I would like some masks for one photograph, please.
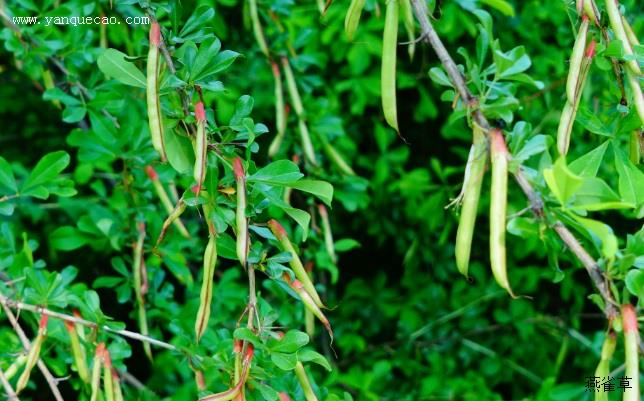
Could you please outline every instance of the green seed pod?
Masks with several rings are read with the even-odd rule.
[[[195,140],[195,163],[193,171],[193,177],[197,183],[197,187],[195,193],[199,193],[205,179],[207,159],[207,147],[208,143],[205,130],[206,117],[203,102],[198,102],[195,107],[195,115],[197,122],[197,132]]]
[[[383,43],[381,73],[381,95],[383,111],[386,122],[399,133],[397,117],[396,92],[396,77],[397,43],[398,21],[399,5],[398,0],[387,0],[385,19],[385,25],[383,35]]]
[[[105,349],[105,343],[99,343],[96,348],[93,363],[91,379],[91,392],[90,401],[98,401],[100,392],[100,382],[101,368],[103,357],[103,353]]]
[[[200,304],[195,324],[196,338],[198,342],[206,330],[211,311],[212,294],[214,275],[217,259],[217,252],[216,235],[210,235],[208,243],[204,252],[202,285],[200,295]]]
[[[75,324],[67,321],[65,321],[65,326],[67,330],[69,335],[71,348],[75,366],[81,380],[85,383],[89,383],[90,379],[89,374],[89,370],[85,358],[85,354],[82,346],[80,342],[78,334],[75,327]]]
[[[302,388],[306,401],[319,401],[313,390],[308,377],[305,369],[302,363],[299,360],[296,364],[295,371],[296,376]]]
[[[323,308],[324,306],[310,278],[305,270],[301,261],[298,255],[288,237],[285,230],[281,224],[273,219],[268,222],[268,225],[272,232],[278,240],[281,246],[282,250],[291,253],[291,258],[290,265],[297,278],[302,284],[304,288],[314,301],[318,307]]]
[[[29,381],[31,371],[32,371],[39,359],[41,348],[46,335],[48,316],[46,315],[42,315],[39,326],[38,332],[28,352],[25,367],[16,384],[16,394],[20,393],[27,385]]]
[[[595,3],[594,4],[594,0],[583,0],[583,13],[590,18],[596,26],[600,27],[600,17],[599,19],[600,14]]]
[[[326,249],[333,263],[337,265],[337,256],[335,251],[335,247],[327,210],[325,206],[319,203],[318,207],[319,213],[321,218],[322,226]]]
[[[633,47],[640,45],[640,41],[639,40],[635,34],[631,26],[628,22],[624,16],[622,16],[622,24],[630,44]]]
[[[610,362],[614,353],[616,345],[616,338],[615,334],[611,332],[606,337],[603,344],[601,354],[601,358],[599,363],[595,371],[595,376],[601,378],[608,377],[610,372]],[[609,401],[608,394],[609,393],[602,391],[595,393],[595,401]]]
[[[278,63],[271,62],[273,75],[275,86],[274,93],[275,91],[276,125],[277,133],[269,147],[268,154],[272,159],[279,151],[286,132],[286,115],[283,94],[283,87]]]
[[[513,298],[514,296],[509,283],[507,275],[505,235],[506,231],[507,196],[508,174],[508,153],[502,133],[497,129],[490,130],[492,178],[491,178],[490,220],[490,256],[491,268],[496,281],[500,286],[508,291]]]
[[[163,240],[168,229],[171,224],[175,224],[184,237],[189,238],[190,234],[189,233],[179,218],[183,213],[186,210],[187,206],[182,197],[177,203],[164,222],[160,233],[155,244],[155,248],[159,246]]]
[[[20,354],[4,373],[7,380],[8,380],[12,379],[21,367],[26,363],[27,359],[27,354]]]
[[[112,374],[112,365],[110,356],[109,352],[106,348],[103,354],[104,359],[103,370],[103,391],[105,395],[105,401],[116,401],[114,391],[114,384]]]
[[[462,192],[463,196],[463,200],[456,238],[455,248],[456,264],[460,273],[467,277],[468,272],[472,241],[481,189],[487,158],[487,148],[485,138],[481,128],[475,125],[473,131],[474,139],[470,151],[465,171],[465,175]]]
[[[254,35],[257,43],[260,49],[264,55],[268,58],[270,58],[268,47],[263,32],[258,13],[257,4],[257,0],[249,0],[249,9],[250,15],[252,22]]]
[[[124,399],[120,382],[120,379],[118,375],[114,369],[112,369],[112,375],[114,386],[114,395],[115,401],[124,401]]]
[[[240,158],[236,157],[233,161],[233,169],[237,187],[236,196],[237,194],[236,215],[236,229],[237,233],[236,248],[237,256],[242,266],[245,268],[247,263],[247,259],[250,243],[249,244],[248,222],[246,215],[246,178],[244,168]]]
[[[412,61],[415,51],[415,45],[416,41],[415,34],[415,20],[410,0],[401,0],[400,6],[402,10],[404,25],[407,32],[408,40],[410,42],[408,46],[408,51],[410,59]]]
[[[637,76],[641,75],[642,73],[637,61],[634,57],[634,53],[625,28],[623,24],[623,20],[618,8],[618,2],[615,0],[605,0],[606,11],[608,15],[611,27],[616,39],[621,41],[624,51],[624,56],[630,57],[625,63],[630,70]]]
[[[640,401],[639,376],[639,342],[638,323],[635,308],[629,304],[624,304],[621,309],[625,349],[625,376],[631,378],[631,388],[625,389],[623,396],[623,401]]]
[[[159,76],[159,49],[161,42],[160,25],[156,22],[152,22],[150,30],[150,45],[147,62],[147,78],[146,93],[149,128],[153,145],[161,157],[163,162],[167,159],[164,140],[164,130],[159,98],[158,86]]]
[[[289,61],[286,57],[282,57],[282,64],[289,94],[293,108],[295,111],[298,118],[298,125],[300,134],[302,150],[307,161],[314,166],[318,165],[314,150],[306,122],[302,102]]]
[[[352,0],[348,9],[347,12],[344,23],[345,33],[349,41],[352,41],[360,20],[361,14],[367,0]]]
[[[583,17],[576,39],[570,59],[569,69],[566,87],[566,93],[569,102],[574,104],[579,94],[577,91],[584,53],[586,46],[589,22],[587,17]]]
[[[145,265],[143,253],[144,240],[146,235],[145,228],[145,223],[140,222],[137,224],[138,230],[138,237],[133,250],[133,263],[132,268],[134,283],[134,290],[137,301],[137,305],[139,328],[142,334],[147,336],[149,333],[144,295],[146,289],[142,278],[148,274],[144,273]],[[144,351],[150,360],[152,360],[152,353],[150,344],[147,342],[143,342]]]
[[[172,203],[165,189],[159,179],[158,175],[152,166],[149,165],[145,167],[145,171],[151,181],[162,204],[169,216],[166,221],[166,222],[174,224],[184,238],[190,238],[190,234],[179,218],[180,214],[184,211],[176,210],[182,206],[178,204],[176,208]],[[161,235],[157,241],[157,247],[163,238]],[[162,229],[162,234],[164,235],[167,228],[164,223],[165,229]]]
[[[323,147],[324,152],[335,167],[341,172],[346,175],[352,176],[356,175],[354,171],[351,167],[345,160],[343,156],[337,151],[337,149],[330,144],[324,134],[320,133],[318,136]]]
[[[291,281],[288,274],[284,274],[283,278],[294,292],[296,292],[300,298],[306,309],[312,313],[323,324],[330,336],[333,341],[333,332],[330,323],[324,314],[308,292],[304,288],[302,283],[298,280]]]

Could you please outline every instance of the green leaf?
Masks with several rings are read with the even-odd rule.
[[[297,354],[298,360],[303,363],[308,362],[312,362],[317,364],[323,367],[328,371],[332,371],[331,366],[325,357],[319,353],[309,348],[301,349]]]
[[[631,269],[627,274],[625,280],[626,287],[631,294],[641,299],[644,299],[644,272],[640,269]]]
[[[618,249],[618,244],[616,236],[613,234],[613,230],[607,225],[599,221],[589,219],[574,215],[574,219],[581,224],[601,246],[602,255],[609,260],[613,260]]]
[[[289,185],[291,187],[298,190],[310,193],[314,195],[320,199],[326,204],[330,206],[332,201],[333,195],[333,186],[329,183],[325,181],[303,179]]]
[[[280,369],[285,371],[289,371],[295,369],[297,362],[297,357],[295,353],[285,353],[275,352],[271,354],[271,359],[274,364]]]
[[[70,251],[81,247],[87,243],[87,240],[84,234],[74,227],[70,226],[62,226],[57,228],[50,234],[49,238],[52,248],[65,251]]]
[[[644,202],[644,173],[637,168],[614,143],[613,147],[615,154],[615,161],[618,174],[619,177],[618,184],[620,195],[624,201],[631,203],[638,206]]]
[[[98,58],[97,63],[100,70],[107,76],[113,78],[126,85],[142,88],[146,88],[146,79],[144,75],[133,63],[126,61],[127,55],[115,49],[110,48],[104,51]]]
[[[282,339],[277,340],[273,343],[274,345],[270,346],[271,351],[277,352],[292,353],[296,352],[299,349],[309,343],[309,337],[306,333],[296,330],[291,330],[286,333]]]
[[[37,164],[23,184],[20,192],[27,193],[35,189],[40,186],[47,184],[55,178],[60,172],[66,168],[70,161],[70,157],[65,151],[57,151],[45,155]]]
[[[18,190],[17,186],[11,165],[7,162],[4,158],[0,157],[0,191],[10,194],[15,194]]]
[[[481,4],[485,4],[499,11],[505,15],[511,17],[515,17],[515,11],[511,3],[510,3],[505,0],[480,0]]]
[[[171,129],[165,129],[164,134],[167,158],[171,166],[180,174],[189,174],[192,170],[194,163],[194,151],[190,139],[176,133]]]
[[[358,248],[362,245],[357,241],[353,239],[347,238],[345,239],[341,239],[335,242],[334,246],[337,253],[338,252],[344,252],[357,248]]]
[[[580,176],[587,177],[595,177],[603,160],[609,141],[606,141],[601,145],[570,163],[569,168],[572,172]]]
[[[289,160],[280,160],[273,162],[256,172],[247,178],[247,181],[252,182],[260,182],[278,186],[286,186],[293,183],[303,177],[303,175],[296,164]]]
[[[527,55],[523,46],[519,46],[505,53],[499,50],[494,51],[494,59],[496,67],[496,73],[499,79],[507,78],[513,75],[521,73],[527,70],[531,65],[531,61],[528,55]]]
[[[622,209],[633,208],[635,204],[622,202],[620,197],[611,189],[605,181],[595,177],[585,177],[580,188],[576,191],[572,205],[573,207],[589,211],[593,211],[613,209]]]
[[[613,135],[612,131],[599,119],[595,113],[591,112],[588,108],[584,107],[580,107],[577,113],[575,120],[581,124],[585,128],[589,131],[596,134],[604,136],[612,137]]]
[[[251,343],[256,347],[261,347],[262,345],[261,341],[257,335],[253,331],[246,327],[240,327],[235,330],[232,336],[236,339],[247,341]]]
[[[552,167],[544,169],[543,174],[545,180],[548,186],[558,200],[564,206],[568,200],[577,190],[583,183],[582,177],[574,174],[566,165],[565,158],[559,158]]]

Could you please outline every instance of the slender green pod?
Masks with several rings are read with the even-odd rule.
[[[484,134],[478,125],[474,125],[473,130],[473,143],[471,147],[466,167],[462,193],[463,199],[457,232],[455,246],[455,255],[457,267],[460,273],[467,277],[468,273],[472,241],[474,231],[481,188],[487,160],[487,145]]]
[[[508,174],[508,160],[509,156],[503,136],[502,132],[498,129],[492,129],[489,133],[491,145],[491,182],[490,219],[490,258],[491,268],[495,279],[500,286],[508,291],[511,296],[514,297],[507,277],[506,250],[505,236],[506,231],[507,196]]]
[[[625,349],[625,377],[630,378],[630,388],[624,390],[623,401],[640,401],[639,375],[639,343],[640,339],[638,329],[638,323],[635,308],[630,304],[624,304],[621,309]]]
[[[134,286],[134,290],[137,301],[139,327],[142,334],[146,336],[149,334],[144,295],[145,291],[143,280],[144,275],[146,275],[143,271],[145,268],[143,252],[143,247],[146,234],[144,222],[137,222],[138,235],[137,240],[134,246],[133,253],[133,263],[132,267],[133,271]],[[149,359],[152,359],[152,353],[150,344],[147,342],[143,342],[143,346],[145,353]]]
[[[242,266],[245,268],[247,263],[247,259],[250,243],[249,244],[248,222],[246,215],[246,207],[247,203],[246,196],[246,177],[241,158],[237,157],[233,161],[233,170],[237,186],[236,191],[237,196],[236,209],[236,228],[237,232],[236,249],[237,256]]]
[[[257,5],[257,0],[249,0],[249,10],[252,23],[253,27],[253,32],[257,43],[260,49],[264,55],[268,58],[270,58],[268,47],[266,40],[264,36],[263,31],[259,17]]]
[[[302,363],[298,361],[295,367],[295,373],[299,383],[302,388],[306,401],[319,401],[313,390],[308,377],[305,369]]]
[[[632,28],[625,17],[623,15],[622,17],[622,24],[624,28],[627,37],[629,41],[631,46],[634,47],[640,45],[640,42]]]
[[[216,235],[211,234],[204,252],[203,263],[203,276],[200,297],[200,303],[195,324],[195,332],[197,341],[199,341],[207,327],[211,311],[212,294],[214,275],[217,259],[217,252]]]
[[[594,1],[595,0],[583,0],[582,9],[579,15],[582,15],[581,12],[593,21],[594,24],[599,27],[600,25],[600,14]]]
[[[599,362],[595,371],[595,376],[600,378],[604,378],[609,376],[610,370],[610,362],[614,353],[616,346],[616,337],[614,333],[610,332],[606,337],[603,343],[601,353],[601,358]],[[604,391],[600,391],[595,393],[595,401],[609,401],[608,393]]]
[[[153,146],[161,156],[162,162],[167,159],[164,140],[164,130],[158,90],[159,84],[159,75],[160,69],[159,59],[161,40],[160,27],[157,22],[152,22],[149,35],[150,46],[148,54],[147,65],[147,78],[146,93],[147,105],[149,128]]]
[[[584,54],[586,47],[589,23],[588,17],[584,16],[582,18],[582,22],[579,28],[570,59],[569,68],[566,86],[566,93],[569,102],[574,103],[577,97],[577,92]]]
[[[93,360],[92,372],[90,385],[91,391],[90,401],[98,401],[100,392],[100,387],[101,369],[105,347],[105,343],[99,343],[96,348],[95,353]]]
[[[307,161],[314,166],[318,165],[314,150],[306,122],[303,105],[289,61],[286,57],[282,57],[281,59],[290,99],[294,110],[298,118],[298,124],[300,135],[302,150]]]
[[[366,3],[366,0],[352,0],[346,14],[344,24],[345,33],[348,40],[352,42],[359,23],[362,11]]]
[[[588,46],[582,60],[577,79],[576,89],[574,90],[575,94],[573,101],[567,100],[561,114],[557,134],[557,147],[561,155],[566,155],[569,148],[570,141],[572,130],[574,124],[577,111],[580,103],[583,90],[588,72],[592,63],[592,59],[595,55],[596,41],[593,39]]]
[[[65,320],[65,326],[67,330],[69,335],[71,348],[75,366],[78,373],[80,379],[85,383],[90,383],[90,378],[89,371],[85,357],[85,353],[80,342],[78,334],[75,327],[74,323]]]
[[[278,64],[274,62],[271,62],[272,69],[275,86],[274,87],[275,105],[276,125],[277,133],[269,147],[268,153],[269,157],[274,158],[279,151],[286,132],[286,115],[284,103],[282,79]]]
[[[326,138],[324,134],[320,133],[318,136],[322,145],[324,151],[327,156],[334,166],[336,166],[343,174],[351,176],[355,176],[356,175],[354,171],[337,149],[329,143],[328,139]]]
[[[409,43],[408,45],[408,53],[411,61],[413,59],[415,51],[416,38],[415,37],[415,19],[413,13],[412,5],[410,0],[400,0],[400,5],[403,16],[403,20],[405,28],[406,29]]]
[[[124,401],[124,399],[119,377],[115,369],[112,369],[112,378],[114,386],[114,397],[115,401]]]
[[[621,41],[624,51],[624,56],[631,57],[625,63],[632,72],[637,75],[641,75],[642,73],[637,61],[634,57],[634,53],[625,28],[623,24],[623,20],[618,8],[618,2],[615,0],[605,0],[606,11],[608,15],[610,24],[616,39]]]
[[[7,380],[11,380],[17,373],[20,368],[26,363],[27,359],[27,354],[20,354],[12,364],[5,370],[4,374]]]
[[[296,251],[289,239],[285,229],[280,223],[273,219],[268,222],[268,226],[279,242],[283,251],[289,252],[291,255],[290,265],[295,274],[296,278],[301,282],[304,288],[314,301],[314,302],[318,307],[323,308],[324,306],[317,292],[313,283],[305,270],[301,261]]]
[[[170,213],[164,222],[162,228],[155,244],[155,248],[159,246],[163,240],[166,234],[168,228],[173,224],[179,229],[183,236],[189,238],[190,234],[189,233],[179,218],[186,210],[187,206],[183,198],[180,198],[174,208]]]
[[[182,222],[179,217],[183,211],[176,209],[181,207],[181,205],[174,206],[160,180],[156,170],[151,166],[149,165],[145,167],[145,171],[152,183],[156,193],[169,216],[166,220],[169,224],[174,224],[184,238],[190,238],[190,234]],[[157,241],[157,247],[163,238],[161,235]],[[161,230],[164,236],[167,229],[164,221],[165,230]],[[185,205],[183,205],[184,209]]]
[[[103,357],[104,361],[103,366],[103,392],[105,396],[105,401],[115,401],[114,386],[113,378],[112,373],[112,367],[111,358],[108,350],[106,348],[103,353]]]
[[[386,6],[385,21],[385,25],[383,33],[383,43],[381,73],[381,92],[382,106],[385,119],[388,124],[398,132],[399,130],[397,116],[396,89],[396,64],[398,23],[399,5],[398,0],[388,0]]]
[[[321,219],[324,238],[326,250],[334,264],[337,264],[337,255],[335,251],[335,247],[331,228],[328,213],[326,208],[323,204],[319,204],[318,208]]]
[[[197,188],[195,193],[199,193],[205,179],[207,159],[206,161],[207,153],[207,147],[208,143],[205,130],[206,116],[204,106],[202,102],[198,102],[195,107],[195,117],[197,121],[197,131],[195,143],[195,163],[193,173],[193,177],[197,183]]]
[[[305,307],[309,311],[323,324],[332,339],[333,339],[333,332],[329,321],[324,314],[320,308],[316,303],[308,292],[304,288],[302,284],[299,280],[292,280],[294,281],[287,280],[287,282],[293,291],[297,293]],[[287,277],[289,275],[284,275]]]
[[[28,384],[31,372],[35,366],[39,359],[42,346],[46,335],[47,329],[48,315],[42,315],[41,317],[37,334],[28,351],[24,369],[17,382],[15,390],[16,394],[20,393]]]

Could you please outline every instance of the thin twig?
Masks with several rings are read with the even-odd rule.
[[[33,305],[10,299],[1,294],[0,295],[0,302],[5,308],[10,307],[21,310],[25,310],[33,313],[42,314],[70,322],[94,328],[98,327],[97,323],[73,316],[53,311],[40,306]],[[126,330],[119,330],[111,328],[104,324],[101,329],[121,336],[148,343],[156,346],[174,351],[179,351],[174,345],[134,332]]]
[[[2,384],[5,390],[8,400],[19,401],[19,399],[11,385],[5,375],[1,368],[0,370],[0,381]]]
[[[411,0],[416,18],[420,23],[422,35],[436,53],[452,82],[458,94],[463,100],[466,106],[471,109],[474,122],[486,130],[490,130],[490,124],[478,108],[477,100],[470,92],[461,73],[434,29],[429,19],[426,2],[422,0]],[[562,222],[556,221],[552,227],[567,246],[583,264],[595,286],[596,286],[605,302],[604,313],[610,322],[618,315],[617,304],[609,289],[604,276],[598,264],[583,247],[577,239],[565,226]],[[513,174],[517,182],[530,202],[530,206],[535,216],[540,219],[545,219],[543,200],[524,176],[520,168]]]
[[[31,343],[24,332],[10,308],[6,304],[2,303],[3,308],[14,330],[18,336],[22,344],[24,349],[28,352],[31,347]],[[58,381],[51,373],[47,367],[41,359],[38,358],[37,365],[47,382],[56,401],[64,401],[63,397],[59,390],[57,385]]]

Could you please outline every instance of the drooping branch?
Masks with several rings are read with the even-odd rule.
[[[58,312],[56,312],[40,306],[33,305],[10,299],[1,294],[0,295],[0,302],[7,311],[9,307],[16,309],[28,311],[34,313],[41,314],[78,324],[94,328],[98,327],[97,323],[73,316]],[[127,330],[119,330],[111,328],[104,324],[101,329],[118,335],[154,345],[163,348],[174,351],[179,351],[174,345],[134,332]]]
[[[412,0],[413,7],[415,16],[421,27],[421,36],[433,49],[437,55],[459,95],[470,110],[475,123],[486,130],[490,129],[490,124],[478,107],[477,100],[472,94],[466,85],[465,80],[449,53],[438,36],[431,23],[427,7],[424,0]],[[604,313],[610,322],[618,315],[617,303],[612,295],[608,286],[607,281],[598,264],[590,255],[568,228],[562,222],[557,220],[551,227],[582,264],[605,302]],[[520,168],[514,174],[515,179],[530,202],[530,207],[536,218],[545,219],[543,199],[532,186],[523,174]]]

